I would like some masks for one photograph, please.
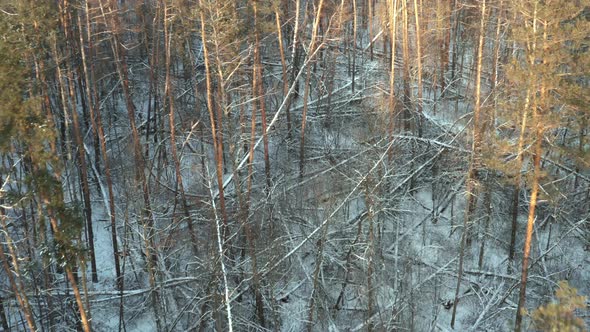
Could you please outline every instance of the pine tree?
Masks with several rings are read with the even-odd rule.
[[[569,285],[567,281],[560,281],[555,292],[555,299],[553,302],[543,305],[536,309],[531,313],[531,317],[535,330],[543,332],[580,332],[587,331],[585,323],[583,319],[575,315],[576,310],[582,310],[586,307],[585,303],[586,299],[584,296],[578,295],[577,290]]]
[[[573,88],[580,83],[570,79],[579,75],[576,71],[578,61],[574,61],[575,51],[586,36],[588,29],[588,22],[581,17],[582,8],[570,2],[529,0],[531,1],[513,1],[508,4],[515,20],[512,24],[512,38],[515,44],[521,47],[514,57],[508,77],[509,81],[508,88],[514,88],[504,97],[515,101],[521,108],[522,117],[519,122],[509,110],[501,113],[505,116],[514,119],[515,126],[519,127],[520,131],[515,161],[517,165],[516,173],[517,185],[513,208],[513,219],[511,247],[514,246],[515,222],[519,204],[519,192],[521,184],[521,167],[526,166],[525,159],[532,159],[532,174],[524,182],[530,184],[531,195],[528,203],[529,207],[524,243],[521,280],[515,330],[520,331],[525,307],[526,293],[533,228],[535,222],[538,197],[542,195],[540,188],[546,176],[541,161],[543,154],[550,148],[542,142],[551,142],[555,139],[554,130],[568,126],[568,114],[580,112],[579,106],[571,102],[577,96],[579,89]],[[524,146],[532,146],[531,152],[524,152]],[[510,260],[514,255],[510,249]]]
[[[77,207],[66,204],[62,185],[62,162],[52,145],[56,133],[49,115],[43,113],[51,111],[44,108],[43,99],[39,90],[32,80],[33,76],[29,70],[33,65],[36,52],[43,50],[49,54],[49,37],[58,33],[55,19],[58,15],[58,9],[55,3],[38,3],[34,1],[11,1],[3,3],[6,7],[0,18],[0,50],[2,54],[0,60],[0,153],[9,158],[18,158],[28,167],[20,188],[26,192],[14,193],[23,197],[34,196],[49,221],[52,232],[51,249],[46,252],[55,264],[65,270],[67,278],[72,287],[79,315],[79,328],[90,332],[90,322],[87,310],[84,306],[76,275],[78,263],[85,264],[85,256],[81,239],[81,233],[83,228],[82,217],[78,212]],[[27,290],[15,264],[21,297],[19,301],[29,328],[36,331],[31,309],[23,295]],[[12,258],[18,260],[17,252],[9,245]],[[3,212],[1,218],[3,224],[7,215]],[[38,232],[45,233],[45,229],[39,227]],[[39,32],[44,32],[43,37],[39,37]],[[42,66],[35,66],[38,71]]]

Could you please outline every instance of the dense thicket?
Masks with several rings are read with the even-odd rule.
[[[556,326],[582,332],[589,317],[583,296],[590,293],[590,149],[589,133],[590,5],[589,1],[527,0],[119,0],[0,0],[0,281],[0,329],[41,331],[330,330],[402,331],[548,329]],[[554,292],[559,302],[545,305]]]

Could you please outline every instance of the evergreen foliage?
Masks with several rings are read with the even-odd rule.
[[[583,319],[576,316],[575,311],[586,308],[586,297],[579,295],[576,289],[570,286],[567,281],[560,281],[555,292],[555,301],[541,306],[532,312],[531,316],[535,330],[545,332],[580,332],[587,331],[585,323]]]

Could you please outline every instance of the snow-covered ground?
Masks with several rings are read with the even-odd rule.
[[[382,88],[387,72],[381,58],[361,64],[353,96],[343,57],[336,73],[330,127],[325,126],[327,108],[310,107],[307,132],[305,178],[299,179],[299,133],[295,130],[292,141],[287,141],[281,131],[286,127],[282,117],[270,133],[270,151],[273,186],[271,200],[264,191],[264,165],[261,145],[257,148],[254,167],[254,188],[249,219],[254,235],[266,317],[272,330],[301,331],[306,329],[310,318],[315,331],[364,331],[370,324],[379,330],[450,331],[451,312],[457,281],[460,240],[465,209],[465,176],[468,165],[470,110],[467,101],[437,100],[435,114],[431,91],[425,91],[423,138],[397,127],[395,141],[390,145],[387,139],[387,97]],[[159,186],[153,194],[157,233],[173,234],[171,241],[164,245],[165,234],[158,237],[161,251],[157,284],[161,302],[159,316],[168,331],[221,328],[227,330],[227,310],[222,297],[226,285],[219,273],[220,260],[214,253],[217,245],[209,199],[202,182],[207,176],[200,164],[200,144],[194,135],[189,139],[180,137],[193,147],[182,159],[183,179],[192,205],[191,210],[201,250],[197,255],[192,252],[184,223],[172,218],[172,187]],[[520,273],[519,266],[526,212],[526,201],[522,202],[517,242],[516,272],[507,273],[507,260],[510,229],[510,205],[511,187],[493,178],[489,230],[485,228],[483,192],[479,197],[473,220],[472,243],[467,247],[455,331],[511,331],[515,314]],[[92,316],[96,330],[109,331],[118,329],[121,294],[125,311],[126,331],[155,331],[156,327],[142,249],[141,228],[132,201],[118,206],[120,247],[124,250],[126,290],[120,294],[115,290],[113,256],[108,215],[102,200],[94,205],[95,244],[100,283],[90,285]],[[583,294],[590,294],[590,260],[576,229],[582,226],[579,220],[565,221],[558,218],[535,229],[526,308],[532,309],[550,300],[557,281],[566,279]],[[251,258],[243,238],[243,226],[237,214],[232,213],[230,219],[232,250],[227,245],[223,259],[227,267],[234,331],[264,330],[257,321],[253,291]],[[235,183],[226,186],[230,211],[238,210]],[[301,97],[290,110],[295,124],[300,120]],[[158,182],[173,183],[173,169],[164,169]],[[227,156],[225,182],[233,182],[231,156]],[[207,144],[207,167],[214,173],[213,154]],[[485,244],[482,267],[477,266],[483,240]],[[119,183],[119,193],[125,192],[125,184]],[[175,215],[181,215],[181,207],[177,205]],[[212,177],[213,193],[218,189]]]

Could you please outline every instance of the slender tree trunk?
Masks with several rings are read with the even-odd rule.
[[[518,155],[516,180],[515,189],[513,197],[512,212],[511,238],[509,250],[508,263],[508,271],[511,272],[515,254],[515,247],[517,226],[517,222],[519,205],[522,167],[524,160],[523,152],[524,146],[525,133],[527,129],[527,120],[531,99],[533,100],[533,108],[535,108],[536,101],[536,97],[532,87],[534,78],[530,70],[529,72],[527,92],[525,98],[525,102],[522,114],[521,127],[517,149]],[[535,6],[533,21],[533,32],[536,33],[537,25],[536,8]],[[533,53],[536,49],[536,40],[532,40],[527,46]],[[532,56],[527,59],[529,66],[534,67],[535,60]],[[521,314],[518,312],[517,316]]]
[[[236,193],[240,209],[239,220],[241,222],[246,240],[246,247],[251,258],[252,278],[256,304],[256,310],[259,321],[262,326],[265,326],[264,305],[260,288],[260,278],[257,265],[256,247],[255,243],[254,235],[248,222],[250,201],[249,200],[251,187],[248,187],[248,190],[247,194],[248,200],[244,199],[243,193],[241,187],[240,171],[234,171],[233,174],[234,180],[233,180],[236,187]],[[236,149],[230,145],[230,149],[231,159],[234,161],[233,166],[233,170],[237,169],[237,164],[235,156]],[[243,114],[240,114],[240,126],[245,127],[243,123]],[[244,259],[246,249],[242,249],[242,259]],[[251,177],[252,173],[248,173],[248,176]],[[241,302],[241,297],[239,297],[238,302]],[[244,279],[242,275],[240,280]]]
[[[535,127],[535,137],[533,157],[533,176],[531,188],[531,192],[523,252],[521,280],[520,284],[519,297],[515,321],[515,332],[521,331],[526,299],[526,293],[530,254],[534,224],[536,220],[536,209],[542,165],[541,160],[543,152],[542,145],[544,134],[544,125],[541,120],[541,116],[540,111],[549,109],[546,104],[548,91],[545,82],[545,76],[540,75],[540,83],[536,82],[537,78],[534,73],[537,67],[546,67],[546,59],[543,59],[542,64],[536,64],[537,36],[538,31],[537,10],[538,2],[535,2],[533,11],[532,34],[532,43],[528,48],[529,52],[528,56],[529,66],[528,70],[531,76],[529,84],[539,87],[539,93],[532,96],[532,121]],[[547,31],[543,31],[543,51],[547,52]]]
[[[207,35],[205,22],[205,9],[201,0],[199,0],[199,5],[201,25],[201,39],[203,46],[204,60],[205,64],[206,80],[207,107],[211,124],[211,128],[214,148],[216,165],[217,181],[219,193],[219,200],[223,223],[223,237],[227,236],[226,231],[227,229],[228,219],[226,211],[224,190],[223,185],[223,155],[219,132],[217,127],[222,125],[221,122],[216,124],[215,113],[216,113],[214,103],[213,104],[214,93],[212,85],[212,77],[209,58],[209,50],[207,44]],[[217,112],[219,117],[221,112]],[[222,85],[222,82],[217,83]]]
[[[309,332],[313,331],[314,321],[315,304],[317,295],[317,291],[319,287],[319,278],[320,272],[322,268],[323,262],[324,250],[328,229],[328,225],[325,225],[321,233],[321,236],[317,243],[318,243],[317,255],[316,255],[312,289],[311,293],[309,297],[308,313],[307,326],[307,331]]]
[[[459,297],[460,286],[463,273],[463,267],[465,252],[465,247],[469,245],[471,220],[477,199],[477,191],[478,171],[481,161],[481,139],[482,135],[480,127],[481,97],[481,78],[485,30],[486,6],[486,0],[483,0],[481,4],[480,31],[479,42],[477,54],[477,66],[473,126],[472,153],[470,165],[466,181],[467,204],[464,218],[463,229],[461,240],[457,283],[453,305],[453,309],[451,323],[451,327],[454,328]]]
[[[393,141],[394,126],[397,114],[395,110],[396,106],[395,91],[395,69],[396,49],[395,45],[396,41],[397,19],[397,0],[395,0],[388,5],[390,22],[389,23],[391,43],[390,69],[389,92],[388,104],[389,110],[388,132],[389,136],[389,142],[392,143]],[[390,165],[393,160],[393,149],[389,149],[388,156],[388,161]]]
[[[370,174],[367,178],[365,185],[365,200],[367,208],[367,220],[369,225],[367,243],[367,250],[366,254],[367,258],[367,321],[368,319],[367,331],[370,332],[373,330],[373,325],[371,322],[371,318],[375,310],[375,293],[373,280],[375,267],[374,260],[375,242],[374,229],[374,203],[372,195],[371,177]]]
[[[539,181],[541,170],[541,166],[540,162],[542,153],[542,133],[541,124],[537,123],[535,148],[533,158],[533,180],[529,205],[529,211],[527,219],[527,225],[525,235],[525,239],[523,252],[522,269],[519,297],[515,322],[515,331],[520,332],[523,318],[523,311],[525,307],[526,293],[528,273],[530,253],[533,229],[536,217],[535,212],[537,204],[537,200],[539,187]],[[533,114],[538,111],[533,110]]]
[[[501,32],[502,20],[503,6],[503,0],[500,0],[498,6],[496,10],[496,28],[494,42],[493,56],[492,71],[492,75],[490,81],[490,88],[492,97],[492,101],[494,105],[492,112],[491,110],[490,118],[491,130],[495,129],[497,102],[497,95],[498,95],[496,90],[497,86],[500,56],[501,42],[500,38]]]
[[[85,261],[84,256],[79,259],[80,268],[81,266],[82,276],[82,289],[84,296],[84,304],[87,309],[87,312],[86,312],[89,323],[92,322],[92,317],[90,308],[90,303],[88,289],[87,284],[88,286],[86,270]]]
[[[258,24],[257,0],[253,0],[255,38],[254,53],[254,76],[259,76],[255,86],[253,86],[255,99],[258,99],[261,113],[262,131],[263,140],[264,158],[266,182],[266,193],[270,195],[271,187],[270,160],[269,159],[269,148],[267,132],[267,124],[266,111],[263,76],[263,68],[261,59],[260,36]]]
[[[145,143],[145,158],[148,160],[150,151],[149,137],[153,132],[153,138],[154,146],[157,146],[159,134],[159,131],[157,126],[159,114],[159,103],[158,75],[160,48],[160,34],[158,31],[160,19],[160,13],[161,9],[158,7],[155,12],[154,23],[152,29],[152,48],[150,54],[152,55],[148,55],[149,67],[149,82],[148,107],[146,120]],[[147,38],[145,47],[149,50],[149,44]]]
[[[339,295],[334,306],[335,310],[340,310],[344,302],[344,298],[346,287],[349,282],[349,276],[352,269],[353,249],[360,239],[362,228],[362,219],[358,221],[357,233],[355,239],[351,244],[347,253],[345,261],[344,281],[343,281]]]
[[[367,0],[368,4],[368,31],[369,35],[368,36],[369,44],[370,60],[373,61],[373,23],[374,9],[374,5],[373,0]]]
[[[402,0],[402,15],[403,19],[402,36],[403,64],[403,108],[403,118],[402,116],[403,126],[405,131],[410,131],[410,118],[411,116],[409,111],[411,102],[410,75],[410,61],[409,38],[408,13],[408,9],[407,2],[410,0]]]
[[[256,114],[257,108],[256,104],[257,102],[256,98],[252,98],[251,123],[250,141],[248,159],[247,180],[247,184],[246,199],[248,203],[248,207],[251,198],[251,194],[253,177],[254,150],[256,142]],[[256,86],[257,75],[253,75],[253,82],[252,87]]]
[[[305,158],[305,132],[307,116],[309,93],[310,88],[311,68],[308,63],[306,74],[306,77],[304,89],[303,107],[301,127],[300,157],[300,169],[299,175],[302,179],[304,174]],[[317,33],[322,11],[324,0],[319,0],[316,15],[313,23],[312,34],[310,44],[308,48],[308,57],[313,56],[315,49],[316,39]],[[308,61],[312,61],[309,58]]]
[[[351,86],[353,95],[355,92],[356,69],[357,37],[357,31],[358,27],[357,20],[357,4],[356,0],[352,0],[353,25],[353,29],[352,52],[352,82]]]
[[[79,311],[81,322],[82,328],[84,332],[90,332],[91,330],[90,320],[89,320],[85,309],[83,303],[81,295],[77,285],[76,278],[73,272],[71,267],[66,267],[66,272],[68,280],[72,288]]]
[[[329,63],[328,66],[328,95],[325,107],[326,111],[326,116],[324,122],[324,128],[330,128],[332,124],[332,100],[334,89],[334,85],[337,62],[337,55],[331,55],[333,56],[327,55]],[[345,0],[341,0],[338,10],[338,19],[333,33],[336,38],[338,38],[346,31],[343,28],[345,23],[343,22],[344,4]],[[330,30],[330,27],[327,28]]]
[[[459,49],[459,44],[458,44],[460,37],[461,33],[459,31],[459,27],[460,27],[463,14],[463,10],[458,7],[456,0],[453,0],[453,4],[452,9],[454,13],[453,38],[453,42],[451,64],[451,73],[450,78],[452,83],[454,83],[457,75],[457,65]],[[460,68],[462,72],[462,63]]]
[[[279,8],[277,5],[274,9],[278,41],[281,60],[282,72],[282,79],[283,83],[282,87],[283,91],[283,98],[287,98],[289,88],[289,84],[287,74],[287,67],[284,47],[283,43],[283,39]],[[290,110],[288,107],[286,110],[287,131],[287,135],[290,139],[291,131],[291,119]]]
[[[174,109],[174,98],[171,81],[171,35],[168,11],[173,9],[168,7],[165,1],[162,1],[162,5],[164,9],[164,32],[166,67],[165,94],[168,101],[169,117],[170,139],[171,152],[174,163],[176,180],[176,188],[174,188],[180,192],[180,198],[188,231],[191,239],[192,248],[195,255],[197,252],[197,240],[193,225],[193,221],[189,211],[180,166],[180,162],[177,151],[176,142],[175,112]]]
[[[254,0],[252,4],[253,8],[255,37],[254,54],[253,91],[254,99],[258,100],[262,122],[262,131],[264,147],[264,157],[266,181],[266,188],[267,194],[270,194],[271,187],[270,178],[270,164],[268,152],[268,140],[266,131],[267,129],[264,92],[263,87],[262,63],[261,62],[258,20],[258,13],[257,0]],[[256,255],[252,233],[247,220],[248,213],[245,216],[245,230],[251,257],[255,298],[256,306],[256,310],[259,322],[264,328],[265,324],[264,305],[262,298],[260,290],[260,283],[257,265]],[[246,204],[250,205],[250,201]],[[252,189],[250,185],[249,190]]]
[[[227,275],[228,275],[224,261],[226,248],[224,249],[223,231],[223,226],[220,222],[215,201],[215,196],[212,191],[213,186],[210,180],[210,173],[207,166],[205,177],[206,176],[208,183],[208,188],[211,201],[211,205],[214,219],[213,232],[216,238],[216,243],[217,245],[213,254],[216,258],[210,261],[214,264],[213,271],[213,278],[218,280],[219,276],[217,274],[221,269],[221,277],[223,281],[224,299],[227,317],[228,329],[229,332],[233,332],[233,322],[229,287]],[[222,330],[221,320],[219,316],[219,309],[220,305],[219,300],[219,295],[218,291],[213,291],[214,306],[212,315],[216,332]],[[204,313],[207,302],[203,302],[202,311]],[[204,320],[200,326],[199,331],[204,330]],[[201,9],[201,15],[203,12],[202,7]],[[218,261],[220,265],[216,265]]]
[[[80,127],[80,122],[76,108],[73,84],[74,84],[71,70],[66,67],[66,74],[69,82],[68,84],[70,91],[70,98],[73,108],[71,111],[75,138],[78,149],[78,159],[81,178],[83,199],[84,201],[84,209],[86,220],[86,226],[88,246],[88,253],[90,257],[91,267],[91,278],[94,283],[98,282],[98,278],[96,260],[94,246],[94,233],[93,229],[91,205],[90,191],[86,161],[84,144]]]
[[[96,82],[94,70],[94,51],[92,33],[92,27],[90,21],[90,9],[89,2],[85,0],[85,13],[86,35],[89,51],[89,55],[87,56],[85,48],[81,46],[81,51],[82,63],[86,84],[85,84],[89,107],[92,127],[97,131],[101,155],[103,160],[105,171],[105,177],[109,198],[109,214],[111,226],[111,238],[113,249],[113,255],[115,270],[117,289],[122,290],[121,282],[122,278],[118,248],[115,203],[112,180],[110,162],[107,153],[106,140],[100,110],[97,106],[98,100],[98,88]],[[81,29],[80,38],[80,43],[84,46],[84,36]],[[81,27],[81,19],[78,15],[78,23]]]
[[[584,148],[586,145],[585,140],[586,142],[586,134],[585,132],[588,128],[588,115],[582,115],[580,121],[580,126],[578,134],[578,152],[581,156],[584,152]],[[580,169],[579,164],[576,168],[576,175],[574,181],[574,188],[576,191],[579,187],[579,178],[578,174],[580,173]]]
[[[522,168],[524,160],[523,150],[524,146],[524,137],[527,125],[528,112],[530,96],[530,90],[528,90],[525,99],[525,104],[522,113],[521,125],[517,150],[517,162],[514,189],[512,200],[511,213],[511,232],[508,259],[508,272],[511,273],[513,266],[515,254],[516,238],[520,201],[520,192],[522,173]]]
[[[452,28],[452,17],[451,12],[452,8],[450,2],[445,0],[439,0],[436,5],[440,8],[439,11],[440,15],[439,20],[446,20],[448,23],[448,25],[443,33],[443,37],[440,49],[440,66],[441,98],[443,97],[446,89],[446,74],[448,67],[449,62],[450,40]],[[445,15],[448,15],[448,20],[447,18]]]
[[[421,41],[422,35],[419,16],[419,12],[420,13],[417,0],[414,0],[414,10],[416,34],[416,45],[417,67],[418,85],[417,116],[418,136],[422,138],[422,113],[423,93],[422,74],[423,76],[422,67],[422,56]]]
[[[294,97],[296,100],[299,96],[299,84],[295,81],[297,77],[297,73],[299,70],[300,55],[299,36],[300,6],[300,0],[295,0],[295,20],[293,32],[293,39],[291,59],[291,84],[294,84],[296,88],[295,87]],[[289,109],[290,107],[290,101],[286,108]]]
[[[482,102],[481,93],[482,74],[484,45],[486,22],[486,0],[481,1],[481,12],[479,38],[478,48],[477,53],[475,91],[475,101],[473,115],[473,134],[472,151],[473,165],[472,172],[467,180],[478,181],[479,171],[482,166],[482,141],[486,125],[487,119],[482,119],[482,111],[481,106]],[[467,225],[466,232],[467,230],[467,245],[470,246],[472,241],[471,225]],[[467,197],[469,200],[468,205],[475,207],[473,200],[477,200],[477,195],[471,195]]]
[[[492,217],[491,192],[490,183],[489,179],[486,183],[485,191],[483,201],[485,211],[485,215],[484,228],[480,235],[481,235],[481,240],[479,252],[478,263],[478,269],[481,271],[483,267],[483,263],[484,259],[485,251],[486,238],[489,231],[490,223]]]
[[[28,328],[32,331],[37,331],[36,325],[34,320],[33,311],[31,307],[22,282],[21,275],[18,268],[18,259],[13,255],[14,251],[11,247],[11,241],[7,241],[9,248],[11,251],[11,259],[8,258],[4,250],[4,245],[0,243],[0,260],[8,279],[10,286],[19,305],[25,317]],[[0,199],[0,219],[5,236],[8,237],[8,232],[7,232],[5,219],[7,218],[5,214],[5,208],[3,207],[4,199]],[[8,262],[11,260],[15,269],[14,274]],[[4,184],[2,179],[0,176],[0,185]],[[2,311],[2,317],[5,317],[4,311]],[[19,283],[16,282],[15,275],[18,279]],[[7,324],[6,319],[2,320]]]

